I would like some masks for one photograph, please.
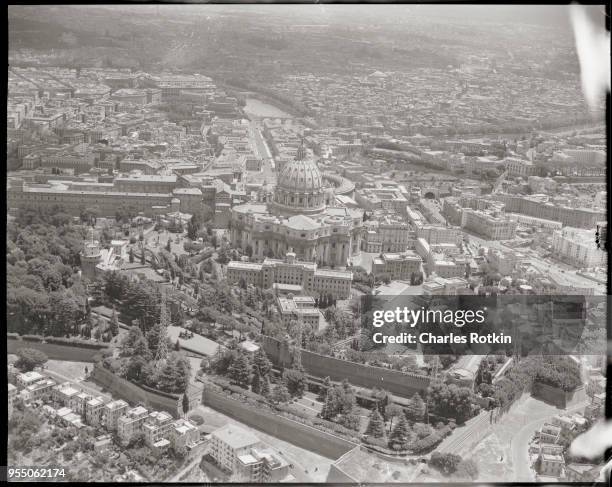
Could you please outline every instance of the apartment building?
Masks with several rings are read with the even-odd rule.
[[[570,227],[566,227],[554,232],[552,238],[552,256],[575,267],[588,267],[605,266],[607,262],[607,253],[594,245],[595,230],[592,231]]]
[[[123,400],[114,400],[104,405],[103,409],[103,413],[104,423],[107,429],[114,432],[117,428],[117,424],[118,420],[125,412],[129,407],[128,403]]]
[[[169,413],[162,411],[155,411],[150,413],[142,425],[142,430],[145,442],[150,448],[159,451],[171,445],[171,443],[168,439],[174,427],[173,418]]]
[[[214,431],[210,435],[210,454],[215,461],[223,468],[231,472],[235,472],[238,468],[239,456],[248,454],[250,449],[261,445],[261,440],[251,432],[233,424],[228,424]]]
[[[121,443],[128,444],[137,434],[141,432],[143,423],[147,418],[149,414],[148,410],[141,406],[137,406],[126,411],[117,421],[117,434]]]
[[[85,417],[86,423],[93,426],[97,426],[102,424],[103,417],[105,404],[105,399],[101,397],[90,398],[85,404]]]

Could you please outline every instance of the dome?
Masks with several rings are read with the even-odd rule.
[[[275,214],[287,215],[294,214],[315,214],[325,210],[325,198],[322,175],[315,161],[307,157],[303,143],[298,149],[295,160],[286,163],[279,175],[272,206]]]
[[[301,192],[307,192],[312,193],[321,191],[323,186],[321,174],[315,162],[307,159],[305,160],[295,160],[286,164],[279,177],[277,186],[288,191]]]

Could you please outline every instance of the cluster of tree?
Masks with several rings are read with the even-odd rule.
[[[205,227],[205,224],[209,222],[213,215],[212,209],[206,205],[204,205],[200,211],[194,212],[187,225],[187,237],[192,240],[196,240],[199,238],[203,238],[212,236],[212,227]]]
[[[360,422],[360,418],[356,411],[356,403],[355,392],[346,378],[341,384],[328,387],[322,409],[320,413],[320,417],[327,420],[336,422],[349,429],[355,430],[359,430]]]
[[[125,322],[137,321],[145,332],[152,328],[159,320],[159,316],[161,297],[160,289],[155,282],[148,280],[133,281],[127,276],[114,271],[104,274],[103,278],[97,281],[92,290],[92,294],[95,300],[118,309]]]
[[[176,351],[168,352],[164,358],[160,356],[160,340],[162,335],[166,341],[166,350],[172,350],[172,345],[168,337],[164,335],[162,325],[156,325],[145,336],[139,327],[132,326],[121,343],[119,364],[115,364],[115,369],[125,378],[165,392],[174,393],[183,393],[187,388],[191,371],[190,361],[182,354]],[[107,363],[114,360],[107,356]]]
[[[472,399],[472,391],[466,387],[461,387],[454,384],[449,385],[439,380],[432,382],[428,390],[429,405],[432,413],[442,417],[455,419],[458,424],[463,423],[472,416],[474,409]]]
[[[252,358],[243,351],[239,349],[235,349],[223,350],[219,347],[215,356],[211,364],[212,369],[218,374],[228,376],[231,382],[248,391],[250,385],[251,391],[266,397],[270,397],[271,392],[272,364],[261,347],[253,354]],[[278,384],[275,389],[278,389]]]
[[[534,377],[539,382],[550,386],[559,388],[565,391],[572,391],[582,384],[580,369],[580,365],[569,356],[544,356],[542,359]]]
[[[41,367],[46,363],[48,359],[47,355],[43,352],[36,349],[28,348],[21,348],[16,351],[18,358],[14,365],[21,371],[24,372],[32,371],[37,367]]]
[[[77,334],[80,326],[88,319],[88,312],[86,308],[86,291],[75,274],[80,263],[80,253],[86,233],[82,226],[74,223],[72,218],[59,207],[51,207],[50,209],[32,210],[21,210],[13,221],[7,223],[7,325],[7,330],[22,333],[39,333],[47,335],[60,336]]]
[[[461,456],[450,453],[433,452],[428,463],[428,465],[442,473],[443,475],[448,476],[452,475],[457,478],[475,480],[478,476],[478,469],[476,463],[470,459],[463,460]]]

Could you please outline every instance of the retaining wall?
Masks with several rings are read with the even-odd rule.
[[[157,393],[150,389],[146,389],[136,384],[117,376],[100,365],[96,364],[93,370],[92,377],[94,381],[109,391],[114,395],[127,401],[133,405],[138,404],[142,404],[149,409],[167,411],[176,418],[182,415],[182,395],[174,395],[175,397],[168,396]]]
[[[430,382],[430,377],[405,373],[395,370],[355,363],[326,356],[305,350],[301,351],[301,362],[306,372],[314,376],[323,377],[329,376],[331,380],[339,382],[346,379],[353,385],[369,388],[379,387],[399,396],[404,397],[411,397],[418,392],[423,398]],[[266,353],[275,366],[289,367],[291,363],[291,358],[287,344],[266,335],[263,339],[263,346]]]
[[[230,398],[223,394],[215,391],[205,386],[203,394],[203,404],[204,404],[254,428],[278,438],[331,459],[337,459],[357,445],[347,440],[307,425],[297,422],[266,409],[257,409],[252,406]]]
[[[16,339],[7,339],[7,354],[14,354],[19,348],[29,348],[36,349],[45,353],[49,359],[56,360],[86,362],[94,362],[94,356],[105,348],[96,349],[92,348],[83,348],[76,346],[61,345],[50,343],[46,343]]]

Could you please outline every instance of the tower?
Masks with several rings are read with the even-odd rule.
[[[101,251],[99,242],[95,240],[93,228],[90,228],[88,239],[84,241],[83,250],[80,256],[82,276],[91,280],[95,279],[96,269],[97,264],[100,262],[101,256]]]

